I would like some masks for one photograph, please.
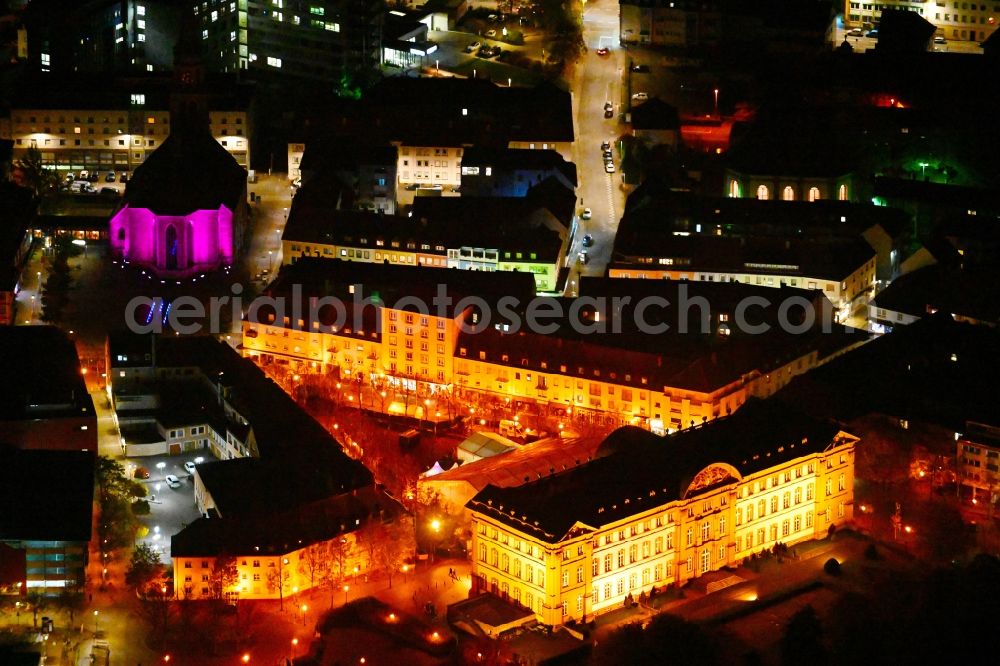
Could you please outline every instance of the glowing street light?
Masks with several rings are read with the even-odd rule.
[[[440,520],[436,519],[433,519],[430,524],[431,527],[433,531],[437,532],[440,530],[441,524]]]
[[[718,103],[719,97],[719,89],[716,87],[713,91],[714,97],[714,109],[716,117],[720,116],[719,115],[719,107]]]

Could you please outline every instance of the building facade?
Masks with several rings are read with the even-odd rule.
[[[1000,19],[1000,4],[992,0],[985,2],[960,2],[952,0],[886,0],[877,3],[869,1],[846,0],[844,13],[847,25],[861,27],[878,27],[882,9],[896,9],[914,12],[937,27],[937,35],[953,41],[963,41],[982,42],[994,32]]]
[[[214,0],[194,6],[200,33],[214,69],[227,72],[246,71],[350,84],[363,72],[375,72],[380,62],[384,3],[380,0],[318,0],[307,2],[292,0]]]
[[[994,504],[1000,491],[1000,428],[986,424],[976,423],[968,423],[966,432],[960,436],[956,435],[956,470],[959,484],[967,489],[973,499],[977,499],[977,494],[983,495],[990,505]]]
[[[786,431],[782,438],[754,437],[749,447],[757,449],[756,455],[743,448],[732,458],[724,447],[700,456],[699,469],[689,468],[678,478],[666,470],[627,478],[631,469],[663,461],[665,444],[638,445],[634,451],[598,452],[596,460],[513,488],[499,489],[489,485],[468,503],[473,523],[473,589],[494,594],[533,611],[544,625],[562,625],[621,607],[627,598],[670,586],[679,587],[690,580],[739,563],[780,543],[787,545],[825,537],[833,527],[849,522],[853,515],[854,449],[858,438],[834,429],[805,432],[795,439]],[[681,447],[688,438],[703,443],[746,419],[738,415],[672,436]],[[625,478],[595,479],[590,489],[581,482],[599,471],[609,471],[614,465]],[[564,502],[546,511],[525,502],[533,494],[538,500],[560,497]],[[641,438],[619,430],[606,441]]]

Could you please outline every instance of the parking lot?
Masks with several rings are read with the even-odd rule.
[[[148,535],[136,543],[147,543],[160,553],[162,562],[170,563],[170,537],[199,517],[194,497],[194,476],[183,466],[187,462],[195,462],[198,457],[207,462],[216,459],[206,449],[174,456],[156,456],[126,459],[126,470],[131,476],[139,466],[150,472],[150,479],[135,479],[147,486],[151,511],[149,515],[141,517],[141,522],[150,529]],[[165,479],[169,475],[176,477],[179,484],[171,488]]]

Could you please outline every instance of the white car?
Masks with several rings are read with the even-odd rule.
[[[610,174],[615,173],[616,169],[614,163],[612,162],[606,162],[605,165],[605,169],[606,173]]]
[[[166,475],[164,480],[170,488],[177,488],[181,486],[181,482],[177,476],[170,474]]]
[[[193,475],[195,471],[195,463],[192,461],[188,461],[183,464],[185,469],[189,474]]]
[[[497,34],[497,30],[491,29],[486,32],[486,37],[491,38],[495,38]]]
[[[592,217],[592,210],[589,208],[584,208],[583,213],[582,211],[581,219],[586,220],[590,220]]]
[[[637,92],[632,95],[632,99],[637,101],[646,100],[649,98],[648,93],[644,92]]]

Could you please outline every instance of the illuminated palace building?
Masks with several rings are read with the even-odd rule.
[[[171,135],[136,170],[126,189],[121,205],[110,220],[109,241],[115,255],[145,267],[162,277],[185,277],[231,265],[243,242],[246,214],[246,172],[212,136],[208,122],[208,86],[199,54],[197,35],[183,34],[175,53],[175,88],[170,98]]]
[[[498,595],[533,611],[543,624],[559,625],[621,607],[626,598],[670,586],[680,586],[694,578],[734,565],[779,543],[789,545],[825,536],[836,526],[852,520],[855,437],[839,430],[835,424],[816,421],[766,402],[751,402],[737,414],[663,438],[632,427],[619,428],[604,441],[593,460],[512,488],[485,487],[467,505],[473,516],[473,589]]]
[[[706,304],[703,323],[696,307],[689,334],[678,333],[678,308],[649,307],[642,315],[650,323],[672,327],[660,335],[648,335],[633,324],[635,312],[610,313],[587,304],[586,299],[550,299],[549,303],[563,305],[565,316],[544,321],[556,329],[548,333],[511,330],[495,306],[503,296],[517,298],[522,315],[534,294],[535,281],[528,272],[489,272],[410,267],[307,258],[283,268],[265,295],[284,299],[285,313],[262,309],[243,322],[242,353],[266,367],[291,375],[315,374],[353,383],[343,388],[345,401],[363,398],[366,391],[378,394],[400,388],[416,392],[432,410],[451,415],[457,400],[509,403],[511,409],[564,418],[568,413],[585,414],[663,431],[682,428],[734,412],[750,397],[766,397],[849,344],[860,343],[832,321],[832,308],[821,292],[787,288],[773,289],[742,284],[581,278],[581,294],[610,303],[616,296],[634,304],[647,297],[682,303],[681,290]],[[773,318],[783,300],[794,297],[813,304],[817,320],[797,333],[782,331]],[[753,296],[769,304],[761,310],[771,329],[753,336],[734,325],[734,312],[742,299]],[[347,302],[347,317],[335,326],[332,312],[320,307],[314,319],[308,315],[312,305],[333,297]],[[461,300],[476,297],[493,311],[489,325],[477,333],[467,329],[479,314]],[[445,286],[452,305],[438,312],[432,302],[439,284]],[[373,301],[359,318],[351,305],[355,293]],[[601,333],[592,328],[613,316],[623,329]],[[569,321],[575,311],[589,332],[581,335]],[[420,312],[417,302],[427,303],[430,311]]]

